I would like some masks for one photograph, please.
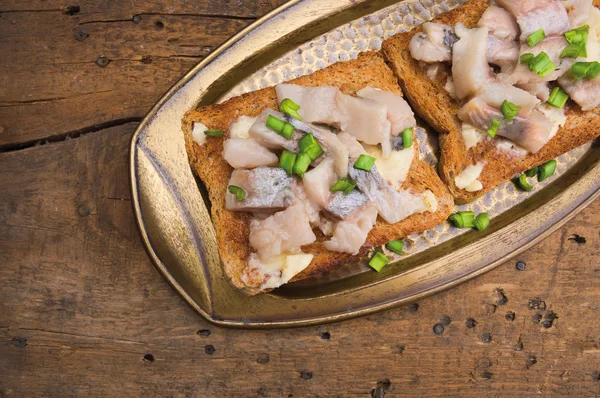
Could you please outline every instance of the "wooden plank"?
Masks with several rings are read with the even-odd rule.
[[[71,16],[60,12],[0,12],[0,53],[7,54],[0,63],[0,148],[11,148],[26,144],[110,125],[115,121],[140,120],[164,93],[190,69],[224,41],[252,22],[255,17],[282,3],[281,1],[229,2],[223,4],[209,1],[179,2],[166,10],[157,2],[131,2],[130,7],[119,2],[93,1],[81,6],[81,11]],[[58,7],[59,3],[33,2],[28,10]],[[105,67],[98,66],[98,60],[102,55],[110,61]],[[6,11],[17,4],[1,4]]]
[[[200,0],[196,1],[178,0],[169,1],[168,6],[161,0],[147,0],[143,1],[129,0],[124,0],[117,2],[109,0],[86,0],[69,3],[61,0],[31,0],[27,1],[17,0],[3,0],[0,4],[0,13],[44,12],[51,13],[60,13],[71,16],[99,16],[112,19],[131,19],[134,15],[151,13],[156,14],[188,14],[222,16],[245,18],[255,18],[263,15],[274,8],[283,3],[283,1],[277,0],[231,1],[214,1]]]
[[[389,379],[388,397],[592,397],[600,395],[600,383],[594,373],[600,371],[600,343],[598,339],[600,302],[599,226],[600,200],[520,258],[528,264],[524,272],[516,269],[514,260],[475,280],[421,302],[417,313],[404,307],[367,317],[325,326],[288,330],[258,331],[229,330],[208,325],[179,298],[153,267],[143,249],[132,216],[127,174],[128,141],[135,126],[134,122],[62,142],[0,154],[0,343],[0,396],[165,396],[182,397],[225,396],[230,397],[279,396],[367,396],[374,389],[384,390]],[[441,335],[434,334],[433,327],[445,315],[452,320]],[[558,317],[549,328],[531,320],[539,314],[545,322],[552,311]],[[478,322],[474,329],[467,328],[465,322],[470,316]],[[545,302],[530,310],[530,301],[537,298]],[[506,320],[507,311],[515,311],[515,321]],[[586,239],[585,245],[570,239],[577,235]],[[491,342],[484,343],[483,334],[491,333]],[[201,330],[211,330],[206,338],[197,333]],[[524,348],[514,349],[519,341]],[[506,299],[496,290],[502,288]]]

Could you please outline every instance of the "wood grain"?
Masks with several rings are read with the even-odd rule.
[[[250,331],[222,329],[208,324],[182,301],[153,267],[142,246],[132,215],[128,182],[128,143],[136,123],[163,91],[196,62],[194,50],[213,46],[273,6],[276,2],[158,1],[85,1],[77,15],[62,14],[66,3],[36,0],[25,2],[8,0],[0,3],[0,103],[0,142],[8,151],[0,154],[0,397],[145,396],[174,397],[452,397],[600,397],[600,243],[600,201],[596,202],[572,221],[519,258],[528,264],[524,271],[516,270],[515,260],[454,289],[419,302],[419,309],[404,307],[367,317],[324,326],[288,330]],[[85,25],[91,36],[82,42],[68,42],[79,22],[130,18],[137,13],[170,13],[159,33],[152,25],[158,15],[143,16],[141,22],[98,22]],[[77,138],[21,149],[20,144],[54,137],[58,139],[80,128]],[[204,14],[212,14],[206,21],[223,21],[216,38],[202,24]],[[117,60],[105,68],[94,66],[96,56],[105,53]],[[433,328],[444,315],[452,320],[441,335],[434,334]],[[196,47],[169,43],[168,34]],[[476,327],[468,329],[466,318],[474,318]],[[140,62],[143,55],[154,56],[151,63]],[[515,313],[514,321],[505,319],[509,310]]]

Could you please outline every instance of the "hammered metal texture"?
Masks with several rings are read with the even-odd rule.
[[[522,204],[531,194],[519,192],[508,182],[476,203],[465,207],[492,214],[492,227],[484,233],[473,232],[448,242],[453,237],[464,232],[443,226],[406,238],[406,249],[411,253],[378,274],[369,270],[364,263],[348,265],[319,278],[285,286],[271,293],[248,297],[231,285],[225,276],[219,255],[215,231],[210,219],[210,204],[202,194],[202,183],[197,184],[188,163],[180,123],[185,112],[201,103],[207,104],[249,91],[272,85],[311,72],[335,62],[354,58],[362,51],[379,49],[383,40],[398,32],[405,31],[461,3],[457,0],[445,2],[428,0],[401,2],[367,16],[370,11],[392,4],[392,0],[291,0],[281,8],[242,31],[225,46],[214,51],[171,89],[145,118],[132,137],[130,163],[133,206],[143,241],[153,262],[188,304],[208,320],[221,325],[245,328],[284,327],[320,324],[368,314],[419,299],[467,280],[491,269],[557,228],[600,194],[600,149],[586,146],[560,158],[558,174],[562,174],[581,157],[581,161],[559,181],[557,176],[537,186],[538,196]],[[437,162],[436,135],[419,128],[417,132],[423,160],[432,165]],[[305,44],[295,49],[288,37]]]
[[[394,5],[333,30],[291,51],[281,58],[258,71],[243,81],[223,97],[222,101],[232,97],[278,84],[316,71],[337,62],[355,59],[361,51],[380,50],[384,40],[398,33],[405,32],[449,10],[466,2],[466,0],[422,0],[404,2]],[[526,193],[519,190],[511,182],[501,185],[477,201],[468,205],[457,206],[457,211],[471,210],[477,213],[487,212],[492,218],[508,211],[550,183],[553,178],[536,185],[534,191]],[[404,242],[407,255],[414,255],[469,231],[457,229],[445,223],[433,229],[407,237]],[[420,146],[421,158],[432,165],[437,164],[437,133],[421,130],[418,135]],[[333,272],[319,276],[323,281],[334,280],[360,272],[371,271],[365,264],[350,264]],[[575,163],[589,148],[588,144],[560,157],[555,178],[559,176]],[[313,279],[302,284],[314,283]]]

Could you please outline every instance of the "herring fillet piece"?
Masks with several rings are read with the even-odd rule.
[[[358,97],[372,100],[387,106],[387,118],[391,124],[391,135],[394,137],[398,136],[406,129],[411,128],[416,126],[416,120],[413,112],[409,105],[403,97],[394,93],[370,87],[367,87],[357,92]]]
[[[372,202],[369,202],[354,212],[351,217],[336,224],[333,234],[330,240],[324,243],[325,248],[331,251],[353,254],[354,255],[358,254],[365,242],[369,233],[376,223],[378,212],[376,205]]]
[[[423,33],[416,34],[411,40],[409,46],[409,50],[413,58],[424,62],[431,63],[449,61],[452,59],[452,47],[458,39],[455,34],[453,28],[447,25],[429,22],[423,23]]]
[[[235,138],[229,138],[223,142],[223,158],[235,169],[250,169],[262,166],[269,166],[276,165],[279,159],[276,154],[275,154],[251,139]]]
[[[357,186],[371,201],[375,202],[379,214],[384,220],[390,224],[394,224],[402,220],[415,213],[427,210],[427,208],[420,196],[414,195],[406,190],[396,191],[383,178],[375,166],[369,172],[351,167],[350,166],[349,173],[350,177],[356,182]],[[353,167],[355,162],[351,162]]]
[[[462,121],[482,130],[487,131],[490,127],[493,119],[500,121],[500,126],[497,132],[498,135],[509,139],[533,153],[539,152],[544,145],[549,141],[549,136],[552,130],[553,125],[551,121],[537,110],[532,111],[527,118],[518,116],[510,122],[505,121],[499,110],[491,107],[480,97],[475,97],[461,108],[458,112],[458,116]]]
[[[240,187],[246,192],[246,198],[242,201],[238,202],[234,194],[226,191],[226,209],[233,211],[242,211],[246,212],[263,211],[273,211],[282,210],[292,205],[295,199],[294,190],[296,183],[295,179],[288,176],[284,170],[280,168],[270,167],[259,167],[251,170],[237,169],[233,171],[228,185]]]
[[[278,255],[291,252],[316,241],[316,237],[312,229],[308,215],[303,204],[298,203],[261,221],[255,220],[251,223],[250,234],[250,244],[256,251],[261,260],[266,261]]]
[[[460,100],[475,94],[481,90],[490,78],[490,68],[487,60],[488,30],[487,26],[473,29],[469,29],[458,23],[455,29],[456,33],[461,39],[454,44],[452,60],[452,74],[455,92]]]
[[[565,7],[560,0],[496,0],[498,4],[510,12],[517,21],[521,29],[520,41],[526,41],[528,37],[539,29],[543,29],[547,37],[561,35],[571,29],[571,24]]]
[[[335,110],[336,106],[335,99],[336,93],[340,90],[336,87],[328,86],[312,87],[308,87],[291,84],[278,84],[275,88],[279,104],[285,99],[290,99],[300,106],[298,112],[301,116],[303,121],[307,123],[321,123],[334,126],[338,126],[340,122],[335,116]]]

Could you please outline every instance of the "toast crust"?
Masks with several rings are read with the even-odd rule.
[[[240,116],[258,116],[266,107],[277,109],[277,99],[275,89],[271,87],[231,99],[221,104],[215,104],[188,111],[182,121],[186,149],[191,167],[207,187],[211,204],[211,214],[216,229],[218,246],[226,274],[233,284],[247,294],[252,295],[260,293],[260,289],[250,286],[252,281],[242,280],[251,250],[249,239],[251,216],[246,213],[230,212],[225,207],[225,193],[233,169],[222,157],[224,138],[208,137],[206,143],[201,147],[192,140],[193,122],[199,122],[211,129],[223,130],[228,137],[229,125]],[[359,254],[355,256],[347,254],[328,251],[322,243],[328,239],[316,230],[317,242],[304,247],[302,251],[315,255],[311,265],[291,281],[296,281],[312,277],[349,262],[357,261],[372,248],[402,237],[434,227],[445,221],[453,208],[452,197],[433,168],[416,157],[402,187],[420,193],[430,189],[438,199],[438,209],[435,213],[429,212],[413,215],[393,226],[379,219],[368,237]],[[320,86],[327,85],[339,87],[346,94],[354,94],[364,87],[369,86],[402,94],[396,78],[385,62],[381,53],[370,52],[361,54],[356,60],[338,63],[309,75],[291,81],[291,83],[307,86]]]
[[[409,44],[412,37],[423,30],[421,25],[411,31],[394,36],[383,43],[383,52],[390,66],[395,73],[406,96],[415,112],[434,128],[438,132],[441,152],[438,172],[454,197],[457,204],[469,203],[481,197],[495,187],[509,180],[514,176],[557,157],[592,140],[600,135],[600,107],[585,113],[570,100],[566,107],[567,122],[549,142],[537,153],[519,157],[510,152],[498,148],[492,140],[484,139],[476,146],[467,150],[461,131],[462,122],[456,117],[460,105],[445,91],[446,77],[442,72],[434,79],[429,79],[425,69],[410,55]],[[482,15],[489,5],[489,0],[469,0],[466,4],[440,16],[432,21],[452,26],[460,22],[469,28],[475,27]],[[455,178],[468,166],[483,161],[486,165],[479,179],[483,186],[481,191],[470,193],[455,186]],[[594,6],[600,6],[600,0],[594,0]]]

